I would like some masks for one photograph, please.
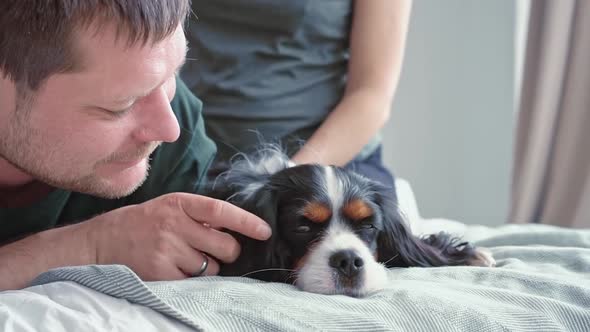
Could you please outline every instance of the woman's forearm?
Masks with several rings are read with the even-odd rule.
[[[391,107],[391,99],[369,89],[360,90],[347,95],[300,150],[292,158],[295,163],[318,163],[328,165],[344,165],[354,158],[388,120]]]

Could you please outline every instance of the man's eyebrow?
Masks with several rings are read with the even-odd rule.
[[[150,94],[153,90],[146,93],[146,94],[129,97],[117,100],[112,100],[113,104],[122,105],[126,105],[138,99],[146,96]],[[176,67],[174,71],[175,75],[178,75],[179,72],[186,62],[187,60],[186,54],[188,53],[188,45],[185,49],[185,52],[180,62]]]

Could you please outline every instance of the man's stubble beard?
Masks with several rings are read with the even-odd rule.
[[[139,158],[153,152],[161,142],[148,143],[134,151],[114,154],[95,164],[91,173],[72,178],[68,178],[65,174],[78,174],[75,170],[76,161],[60,160],[56,163],[60,157],[59,150],[56,146],[41,147],[38,143],[46,141],[41,134],[29,125],[30,109],[20,107],[12,115],[6,128],[0,134],[0,157],[21,171],[32,176],[36,180],[57,188],[96,196],[108,199],[114,199],[128,196],[143,184],[147,178],[150,167],[148,159],[145,173],[141,180],[129,188],[119,188],[110,184],[104,179],[99,178],[96,174],[96,169],[99,165],[103,165],[113,161]],[[47,164],[54,165],[59,164],[65,167],[59,171],[45,168]],[[22,103],[21,106],[30,106],[30,103]],[[62,144],[54,144],[59,146]]]

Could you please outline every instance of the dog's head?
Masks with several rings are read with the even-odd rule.
[[[343,294],[353,296],[361,296],[385,287],[387,267],[428,266],[450,265],[465,263],[471,248],[447,236],[436,236],[422,239],[412,236],[402,219],[389,189],[353,172],[335,166],[305,165],[291,165],[283,154],[276,150],[267,150],[260,159],[245,159],[236,164],[219,179],[217,195],[257,215],[269,223],[273,231],[272,237],[267,241],[257,241],[237,235],[242,245],[242,253],[236,262],[221,267],[221,275],[245,276],[268,281],[291,282],[303,290],[323,294]]]

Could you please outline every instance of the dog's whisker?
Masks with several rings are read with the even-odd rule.
[[[394,259],[398,257],[400,255],[398,254],[395,255],[391,258],[385,262],[381,264],[385,265],[390,262]]]
[[[276,268],[267,268],[269,269],[264,269],[252,271],[247,273],[243,275],[240,276],[243,277],[253,274],[262,272],[273,271],[286,271],[293,272],[296,270],[292,269]]]
[[[293,284],[294,282],[295,284],[298,279],[298,275],[294,273],[292,274],[290,274],[287,279],[288,280],[292,279],[293,280]]]

